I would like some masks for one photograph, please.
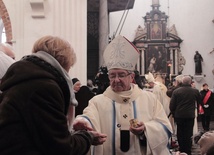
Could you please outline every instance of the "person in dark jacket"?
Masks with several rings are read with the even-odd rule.
[[[78,78],[73,78],[72,81],[74,89],[75,97],[78,103],[78,106],[75,107],[75,118],[78,114],[79,115],[83,113],[84,108],[88,106],[88,102],[91,98],[95,96],[95,94],[90,90],[88,86],[82,85],[81,84],[81,83]]]
[[[144,89],[144,88],[140,74],[138,70],[134,70],[135,75],[134,79],[134,83],[138,85],[139,88]]]
[[[1,92],[0,95],[0,154],[3,155],[83,155],[87,153],[91,145],[98,145],[103,143],[106,139],[106,135],[92,131],[78,131],[70,133],[68,128],[66,115],[69,107],[75,105],[76,101],[74,97],[72,82],[68,74],[69,68],[75,64],[76,56],[70,44],[66,41],[58,37],[50,36],[44,36],[35,42],[32,52],[33,54],[24,57],[10,66],[3,78],[0,87]]]
[[[184,76],[182,79],[182,86],[173,91],[173,93],[170,102],[170,110],[174,118],[177,125],[177,136],[179,147],[179,151],[187,153],[189,155],[191,155],[191,150],[192,142],[191,138],[193,135],[193,130],[195,114],[195,103],[196,101],[199,105],[201,101],[199,91],[196,89],[191,87],[191,82],[192,80],[190,76]]]
[[[98,87],[97,90],[96,95],[101,94],[105,91],[110,84],[110,82],[108,78],[108,71],[106,66],[101,66],[99,69],[99,70],[95,77],[95,82]]]
[[[78,92],[80,89],[82,84],[81,83],[78,78],[73,78],[72,81],[73,85],[74,93]]]
[[[75,96],[78,102],[78,106],[76,107],[75,108],[75,116],[82,114],[84,109],[88,106],[88,103],[91,98],[95,96],[96,95],[92,92],[90,90],[87,86],[84,85],[80,87],[79,91],[75,93]]]
[[[214,95],[210,89],[209,91],[208,85],[209,84],[205,83],[201,86],[203,86],[203,90],[200,91],[200,92],[202,99],[203,103],[199,106],[203,106],[200,108],[199,109],[199,113],[201,117],[202,125],[202,126],[204,130],[205,131],[209,131],[210,127],[210,121],[213,109],[214,103]]]
[[[172,86],[168,88],[167,93],[166,91],[167,96],[171,98],[172,96],[173,91],[178,88],[182,85],[182,81],[183,75],[180,75],[176,76],[173,80],[173,85]]]

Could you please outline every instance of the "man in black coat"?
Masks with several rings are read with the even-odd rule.
[[[170,102],[170,110],[174,118],[177,125],[177,137],[179,145],[179,151],[187,153],[189,155],[191,155],[191,150],[192,142],[191,138],[193,134],[193,130],[195,114],[195,103],[196,101],[199,105],[201,101],[199,90],[198,92],[198,90],[191,87],[191,82],[192,80],[190,76],[184,76],[182,79],[182,86],[176,89],[173,93]]]
[[[209,131],[210,127],[210,121],[213,110],[214,102],[214,95],[210,89],[209,91],[208,85],[209,84],[205,83],[201,86],[203,86],[203,90],[200,91],[201,97],[202,97],[202,101],[203,101],[201,105],[202,107],[202,109],[199,109],[203,111],[199,111],[199,113],[201,117],[202,122],[202,126],[204,130],[205,131]]]

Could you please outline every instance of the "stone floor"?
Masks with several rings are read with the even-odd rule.
[[[200,147],[196,144],[193,144],[192,149],[192,155],[201,155],[200,151]],[[198,131],[203,131],[202,126],[200,121],[198,121]],[[214,121],[211,121],[210,128],[210,130],[214,130]],[[173,137],[173,141],[175,139],[176,141],[176,137]]]

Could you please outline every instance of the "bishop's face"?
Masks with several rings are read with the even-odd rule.
[[[113,69],[109,70],[109,75],[110,85],[113,91],[118,92],[130,90],[132,81],[133,81],[134,77],[134,73],[131,73],[126,70],[122,69]]]

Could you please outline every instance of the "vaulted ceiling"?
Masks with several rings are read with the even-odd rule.
[[[134,5],[135,0],[108,0],[108,10],[109,12],[118,11],[126,9],[127,3],[129,3],[127,9],[132,9]],[[98,12],[99,10],[99,4],[100,0],[88,0],[88,12]]]

